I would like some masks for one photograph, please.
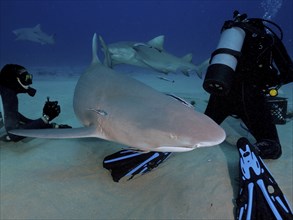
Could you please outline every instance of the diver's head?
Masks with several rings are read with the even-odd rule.
[[[243,21],[247,18],[247,14],[243,13],[245,14],[240,14],[239,11],[235,10],[233,13],[233,15],[234,21],[238,22],[242,22]]]
[[[233,13],[233,16],[234,22],[243,22],[252,27],[252,29],[255,29],[261,31],[265,31],[265,26],[263,22],[266,20],[259,18],[248,18],[247,14],[246,13],[240,14],[239,11],[235,10]],[[245,27],[248,28],[248,26]]]
[[[32,74],[28,73],[28,71],[22,66],[15,64],[6,64],[2,69],[0,73],[0,85],[11,89],[17,92],[18,93],[28,93],[30,96],[34,96],[36,92],[37,91],[29,86],[32,84]]]

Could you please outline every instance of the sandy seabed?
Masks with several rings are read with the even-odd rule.
[[[0,203],[0,219],[7,219],[234,219],[235,201],[238,193],[239,171],[239,158],[237,148],[226,141],[219,145],[207,148],[201,148],[185,153],[175,153],[164,163],[150,173],[126,182],[118,183],[113,182],[109,172],[102,167],[103,158],[125,147],[119,144],[93,138],[57,140],[28,138],[18,143],[12,143],[0,142],[0,190],[1,194]],[[23,95],[20,96],[20,111],[29,117],[34,118],[40,117],[43,105],[49,95],[51,100],[58,100],[61,105],[62,112],[55,122],[79,127],[80,123],[75,117],[72,106],[73,91],[79,75],[71,74],[65,77],[58,74],[51,76],[50,72],[46,76],[39,75],[35,77],[34,85],[38,92],[34,98]],[[167,76],[149,71],[142,71],[138,74],[133,71],[127,71],[126,73],[163,92],[173,93],[190,101],[195,101],[197,111],[203,112],[207,103],[208,95],[202,88],[202,82],[196,76],[186,77],[182,75],[171,74]],[[293,204],[293,161],[292,121],[284,125],[277,126],[282,146],[283,153],[281,158],[277,160],[265,160],[266,164],[291,205]],[[238,135],[251,138],[248,133],[239,127],[240,121],[230,118],[221,125],[226,129],[229,138]],[[292,108],[292,85],[282,88],[281,96],[288,98],[289,109]],[[158,78],[163,76],[170,81]],[[59,72],[68,71],[63,69]]]

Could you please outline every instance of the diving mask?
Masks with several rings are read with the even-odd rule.
[[[36,93],[36,89],[30,87],[29,85],[33,84],[32,83],[33,75],[29,73],[24,69],[25,70],[20,71],[18,74],[17,80],[18,82],[21,86],[21,87],[25,89],[26,91],[30,96],[34,96]]]

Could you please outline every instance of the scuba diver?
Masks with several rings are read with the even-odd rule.
[[[209,100],[205,113],[217,123],[220,124],[229,116],[234,116],[241,119],[250,132],[256,140],[255,146],[261,159],[277,159],[281,156],[282,151],[276,127],[270,110],[267,104],[270,96],[276,96],[278,89],[283,85],[293,82],[293,63],[282,42],[282,30],[278,25],[270,21],[258,18],[247,18],[247,14],[241,14],[237,11],[234,11],[234,20],[226,21],[221,31],[221,38],[217,48],[212,54],[203,85],[204,89],[211,94]],[[272,24],[280,31],[281,35],[280,37],[266,24]]]
[[[245,138],[240,138],[237,143],[240,159],[239,168],[240,172],[239,185],[239,194],[236,200],[236,211],[237,219],[293,219],[292,210],[281,190],[262,160],[263,159],[277,159],[281,156],[282,151],[275,123],[274,122],[275,118],[268,106],[268,101],[277,95],[278,88],[285,84],[293,82],[293,63],[282,42],[282,32],[279,26],[272,22],[264,19],[252,18],[248,19],[246,14],[240,14],[237,10],[234,13],[234,20],[230,20],[225,22],[221,32],[221,37],[217,48],[212,54],[209,66],[203,84],[204,89],[211,94],[205,113],[217,123],[220,124],[229,116],[233,116],[241,119],[249,131],[256,138],[256,143],[252,144]],[[278,37],[271,28],[266,25],[269,23],[274,25],[281,31],[281,37]],[[281,114],[281,118],[285,122],[284,116]]]
[[[2,103],[0,102],[0,106],[3,105],[2,113],[2,119],[5,129],[7,133],[2,139],[5,141],[12,141],[16,142],[21,140],[26,137],[14,135],[9,133],[10,130],[17,129],[23,129],[64,128],[72,128],[67,125],[58,125],[55,123],[49,123],[59,115],[61,110],[59,106],[57,101],[53,101],[47,100],[43,108],[43,113],[41,118],[34,120],[28,118],[21,114],[18,110],[18,99],[17,95],[21,93],[26,93],[32,97],[36,94],[36,90],[30,86],[32,83],[32,75],[22,66],[15,64],[6,64],[2,69],[0,73],[0,94],[2,99]]]

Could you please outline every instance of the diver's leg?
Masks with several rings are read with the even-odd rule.
[[[237,145],[239,152],[240,159],[239,163],[240,171],[239,183],[240,187],[238,198],[236,200],[237,207],[236,211],[237,219],[293,219],[292,210],[285,196],[282,192],[275,180],[261,158],[254,154],[257,154],[255,147],[245,138],[238,139]]]
[[[241,117],[243,121],[251,133],[257,141],[256,146],[260,152],[260,156],[264,159],[276,159],[280,157],[282,153],[278,135],[277,130],[269,110],[266,105],[266,101],[264,96],[262,94],[258,94],[246,87],[245,95],[243,98],[243,110],[241,113]]]
[[[217,124],[221,124],[227,117],[229,114],[229,107],[228,103],[226,103],[225,99],[222,97],[211,95],[206,109],[204,113],[205,114],[215,121]]]
[[[105,157],[103,163],[103,167],[110,170],[112,178],[115,182],[119,182],[125,180],[129,180],[133,178],[147,173],[157,167],[168,158],[171,154],[171,152],[147,152],[149,153],[136,151],[129,149],[124,149],[112,154]]]

